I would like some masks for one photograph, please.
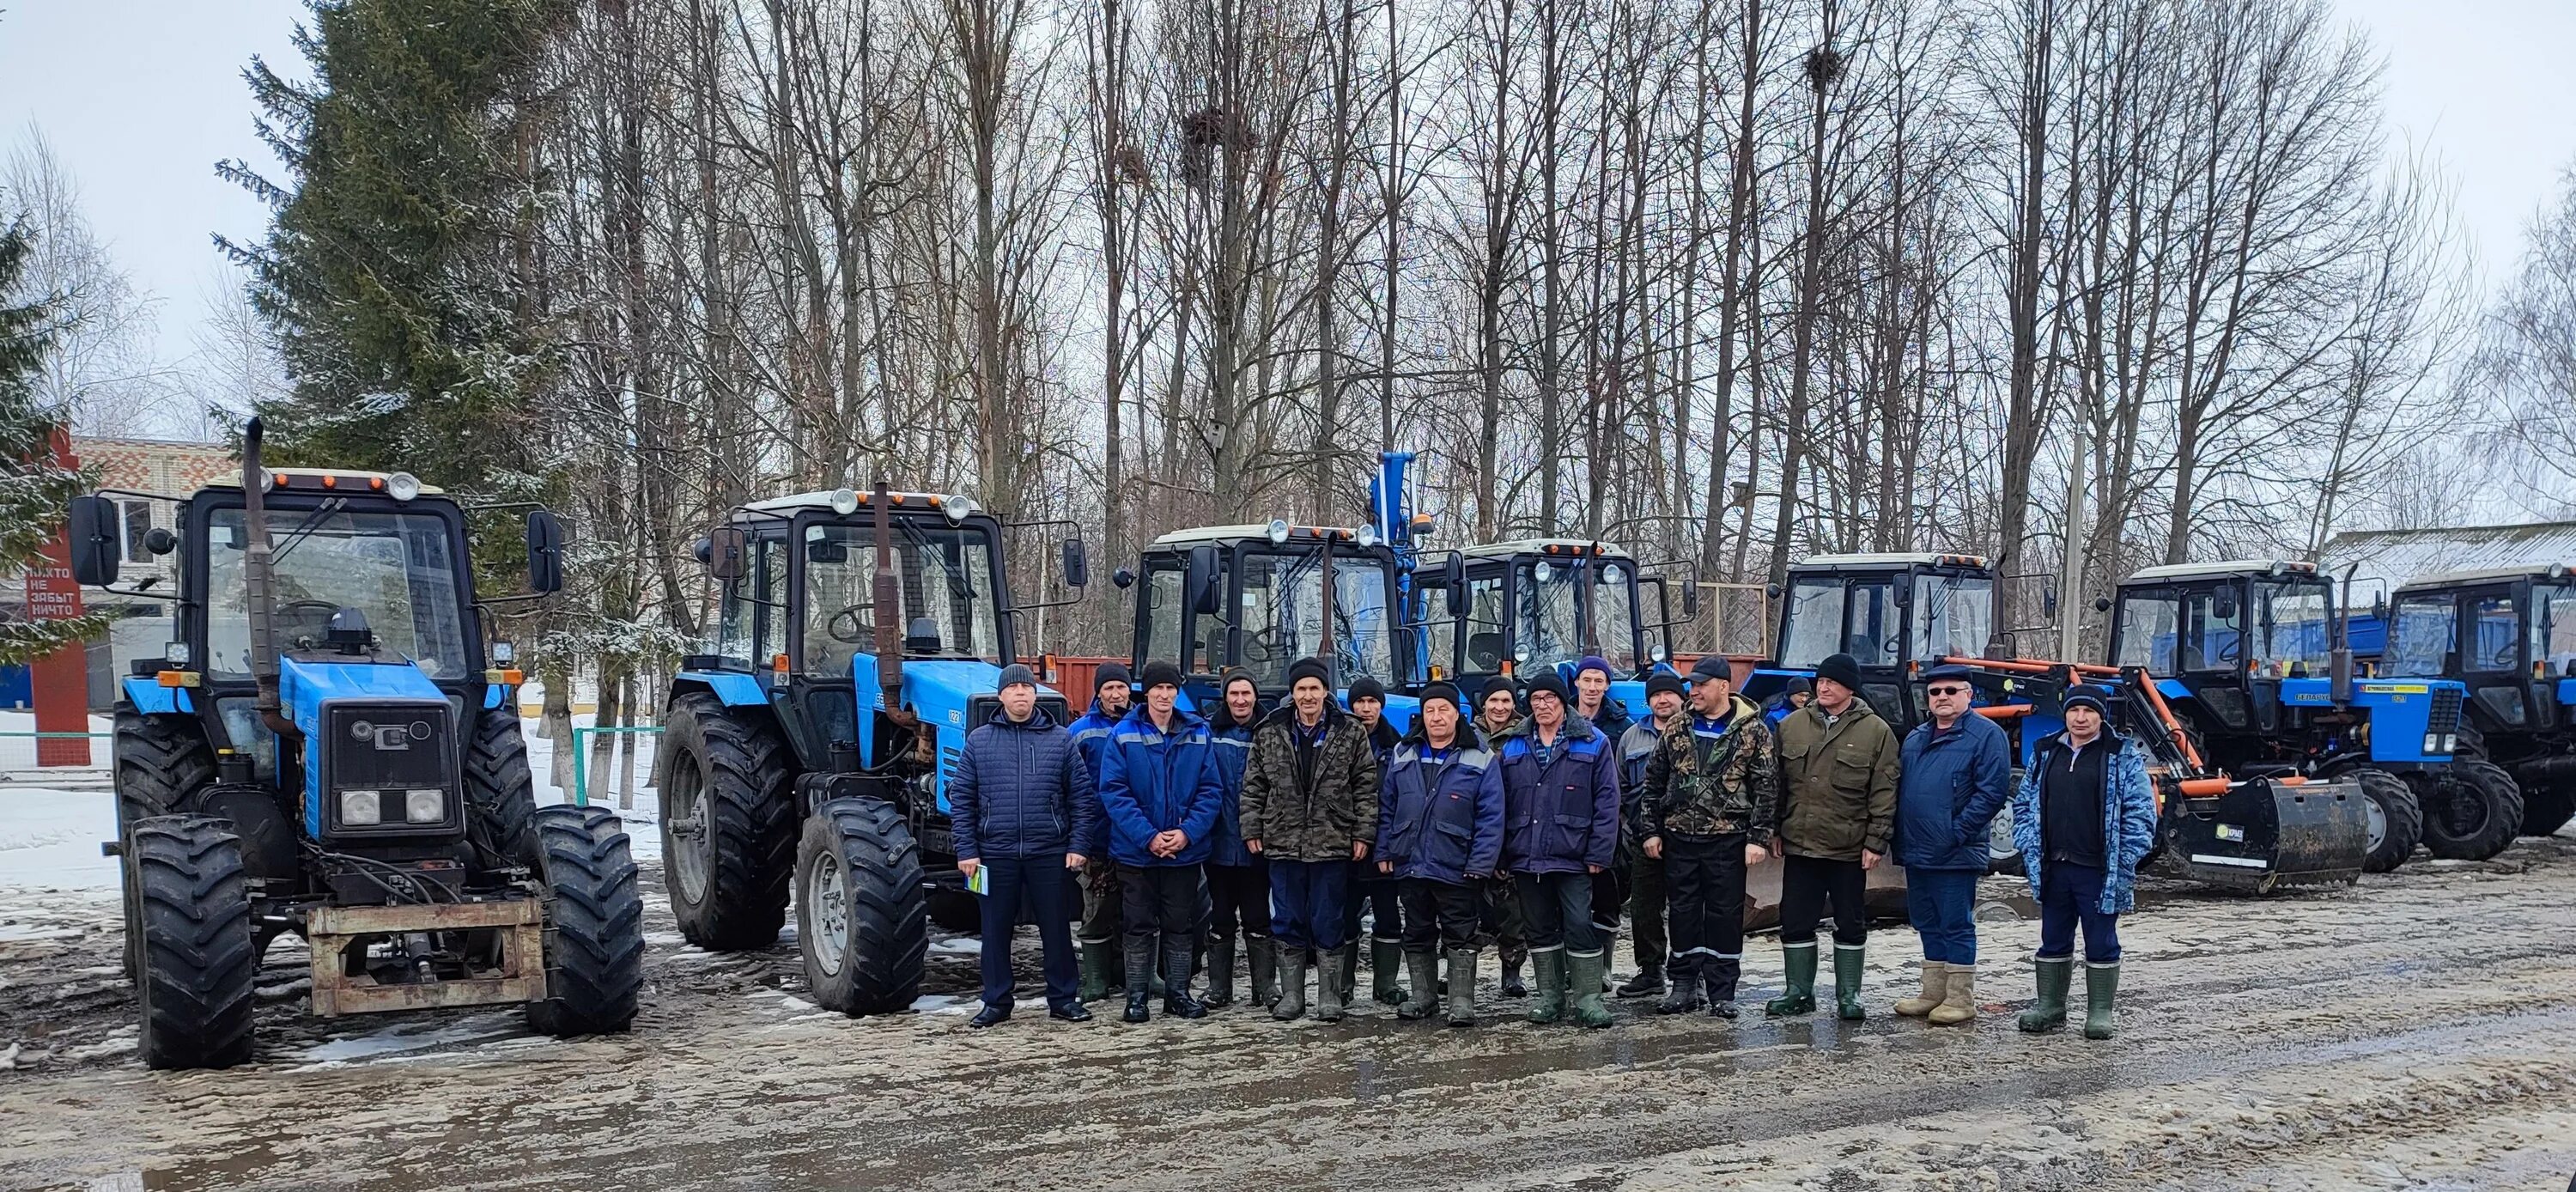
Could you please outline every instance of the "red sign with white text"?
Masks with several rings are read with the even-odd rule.
[[[88,671],[85,645],[74,643],[30,665],[37,733],[88,733],[88,715]],[[27,573],[25,587],[28,616],[37,620],[77,618],[83,613],[82,592],[71,571],[67,528],[57,534],[40,561]],[[90,741],[85,738],[39,738],[35,744],[38,767],[91,765]],[[68,469],[79,468],[65,431],[56,430],[51,450],[57,466]]]

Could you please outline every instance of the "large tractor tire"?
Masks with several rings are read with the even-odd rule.
[[[2424,843],[2437,858],[2484,861],[2507,849],[2520,831],[2525,815],[2522,793],[2507,771],[2482,760],[2458,760],[2450,764],[2451,773],[2437,778],[2435,801],[2424,816]]]
[[[181,815],[144,818],[127,826],[127,880],[140,894],[130,916],[143,944],[137,987],[142,1019],[140,1051],[147,1065],[156,1069],[223,1068],[247,1061],[252,1054],[253,980],[258,964],[247,881],[239,842],[223,822],[209,817]]]
[[[2576,784],[2567,783],[2549,784],[2523,785],[2524,809],[2521,836],[2553,836],[2572,818],[2576,818]]]
[[[517,710],[507,707],[478,712],[467,746],[464,767],[468,835],[477,852],[489,866],[523,868],[535,873],[541,866],[541,847],[535,821],[534,787]]]
[[[2423,836],[2424,811],[2411,787],[2395,774],[2380,769],[2363,766],[2348,773],[2368,799],[2368,852],[2363,868],[2367,873],[2386,873],[2397,869],[2411,856]]]
[[[2008,799],[2005,805],[1990,823],[1988,833],[1989,874],[2026,875],[2023,855],[2015,840],[2012,800]],[[2010,790],[2017,794],[2025,778],[2024,769],[2014,766],[2010,778]]]
[[[643,911],[637,868],[631,857],[630,842],[617,815],[603,808],[556,805],[534,810],[530,818],[539,844],[545,895],[545,958],[549,997],[527,1006],[531,1028],[558,1037],[626,1031],[635,1016],[643,977]]]
[[[901,811],[891,803],[866,797],[831,800],[806,822],[798,852],[795,884],[800,946],[808,985],[818,1005],[852,1015],[901,1012],[917,998],[927,950],[924,874],[916,842]]]
[[[783,925],[797,842],[789,753],[772,726],[733,713],[710,693],[694,691],[675,696],[664,722],[661,789],[665,885],[682,935],[698,947],[721,951],[761,948],[774,944]]]
[[[120,840],[132,824],[147,818],[176,814],[216,780],[213,755],[198,724],[183,716],[141,714],[128,702],[119,699],[113,714],[113,780],[116,793]],[[126,935],[123,954],[124,973],[129,980],[137,978],[141,949],[137,912],[140,894],[128,880],[126,894]]]

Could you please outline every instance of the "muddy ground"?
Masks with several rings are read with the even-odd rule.
[[[973,941],[940,943],[920,1013],[852,1021],[804,1002],[794,947],[716,957],[682,945],[648,871],[653,913],[646,1009],[630,1035],[563,1043],[528,1034],[515,1012],[455,1012],[323,1022],[300,1016],[302,953],[286,941],[267,960],[258,1062],[236,1070],[163,1075],[138,1064],[113,895],[93,889],[9,892],[0,913],[0,1188],[532,1188],[1079,1187],[2049,1189],[2569,1188],[2576,1149],[2576,837],[2524,842],[2488,864],[2417,863],[2354,888],[2250,900],[2157,885],[2123,931],[2129,950],[2118,1039],[2020,1036],[2008,1016],[2028,1004],[2036,926],[2014,911],[2014,882],[1987,883],[1983,1018],[1971,1029],[1930,1028],[1884,1010],[1913,986],[1910,933],[1882,930],[1870,957],[1868,1022],[1761,1021],[1758,1004],[1779,982],[1777,946],[1763,939],[1749,950],[1746,1021],[1658,1018],[1624,1002],[1612,1030],[1529,1026],[1487,979],[1474,1032],[1403,1022],[1373,1004],[1339,1026],[1279,1024],[1238,1006],[1199,1022],[1053,1024],[1034,1006],[990,1033],[965,1029]]]

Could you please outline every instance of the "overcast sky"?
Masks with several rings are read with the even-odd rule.
[[[160,353],[167,360],[185,355],[218,275],[212,233],[255,240],[265,218],[265,208],[212,172],[215,161],[239,156],[273,169],[252,133],[252,108],[238,72],[256,55],[286,71],[301,66],[290,40],[303,0],[0,0],[0,152],[40,127],[82,188],[89,219],[139,286],[162,299]],[[2346,17],[2365,26],[2388,61],[2387,108],[2396,136],[2432,153],[2456,186],[2461,218],[2488,279],[2510,267],[2524,225],[2576,151],[2576,0],[2335,0]]]

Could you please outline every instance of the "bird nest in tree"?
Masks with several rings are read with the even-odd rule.
[[[1145,185],[1150,181],[1150,168],[1146,156],[1138,147],[1131,143],[1119,146],[1112,154],[1112,166],[1116,181],[1125,184]]]
[[[1811,88],[1819,92],[1829,89],[1843,74],[1848,64],[1847,58],[1830,44],[1812,49],[1804,58],[1804,72]]]
[[[1182,145],[1181,170],[1184,181],[1194,186],[1204,185],[1212,174],[1215,149],[1222,147],[1239,153],[1259,146],[1260,137],[1249,119],[1240,113],[1212,105],[1183,117],[1180,123]]]

